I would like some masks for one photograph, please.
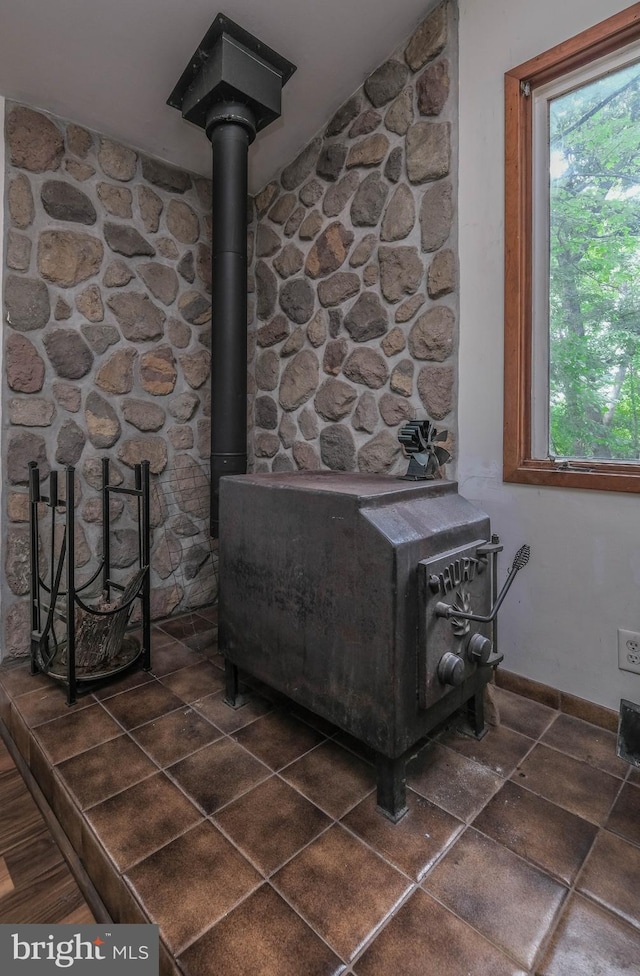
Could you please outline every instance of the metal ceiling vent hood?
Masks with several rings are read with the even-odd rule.
[[[203,128],[211,142],[213,151],[212,250],[211,503],[211,534],[217,538],[219,529],[218,508],[219,484],[221,476],[246,473],[247,464],[247,321],[247,194],[248,148],[257,133],[281,115],[281,89],[295,71],[295,66],[224,15],[219,13],[193,54],[166,104],[180,110],[184,119]]]

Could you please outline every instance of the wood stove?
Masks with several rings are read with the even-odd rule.
[[[238,667],[364,742],[377,753],[378,809],[395,822],[406,812],[405,761],[409,750],[438,724],[465,705],[475,734],[483,734],[483,690],[500,658],[491,643],[492,601],[499,605],[511,581],[513,570],[497,602],[492,597],[498,540],[490,534],[489,517],[458,494],[454,481],[408,481],[387,476],[324,471],[249,475],[222,478],[220,490],[220,648],[226,659],[228,704],[239,705]]]

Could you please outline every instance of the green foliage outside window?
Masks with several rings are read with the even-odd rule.
[[[640,460],[640,62],[611,73],[549,102],[550,201],[549,332],[549,452],[552,457]]]

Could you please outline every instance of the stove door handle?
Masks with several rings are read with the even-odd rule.
[[[456,609],[451,605],[441,601],[436,604],[434,611],[437,616],[448,618],[453,617],[467,619],[482,623],[491,623],[495,618],[509,590],[518,571],[526,565],[530,557],[530,549],[529,545],[523,545],[516,554],[502,589],[489,615],[481,615]]]

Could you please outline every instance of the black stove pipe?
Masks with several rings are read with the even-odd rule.
[[[248,147],[255,135],[253,115],[248,106],[232,103],[219,103],[209,112],[206,131],[211,141],[213,156],[212,311],[211,485],[211,535],[218,538],[219,481],[222,476],[246,473],[247,467],[247,166]]]
[[[213,152],[212,317],[211,478],[211,534],[217,538],[219,525],[219,483],[222,476],[246,473],[247,467],[247,226],[248,148],[257,133],[280,116],[282,87],[295,71],[294,65],[222,14],[218,14],[194,53],[168,100],[170,106],[180,110],[184,119],[206,130]]]

